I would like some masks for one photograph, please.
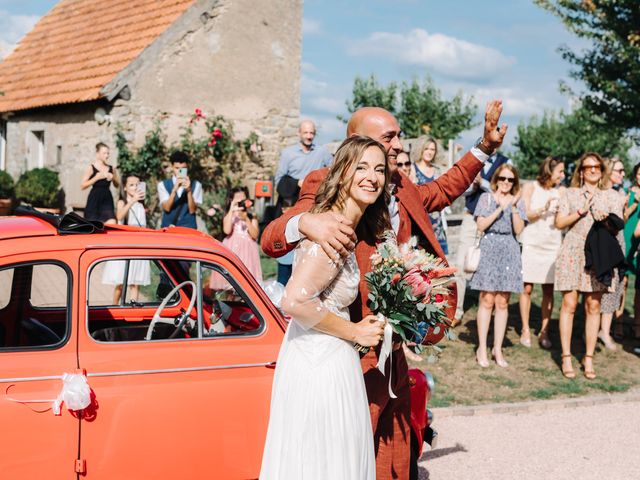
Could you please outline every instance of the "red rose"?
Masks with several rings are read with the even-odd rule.
[[[219,128],[215,128],[212,133],[212,136],[219,139],[220,138],[222,137],[222,133]]]
[[[441,294],[437,294],[436,293],[435,298],[436,303],[439,303],[443,301],[444,300],[444,296]]]
[[[201,115],[202,117],[202,110],[200,108],[196,108],[195,111],[196,116],[200,117]]]
[[[216,138],[212,138],[210,142],[207,144],[211,147],[215,146],[217,142],[215,139]]]

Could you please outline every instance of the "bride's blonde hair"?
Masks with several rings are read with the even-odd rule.
[[[374,241],[381,237],[384,231],[391,228],[388,209],[388,205],[390,198],[388,187],[390,173],[388,167],[387,154],[383,146],[378,142],[368,137],[355,135],[348,138],[341,144],[336,153],[328,174],[317,192],[312,213],[319,213],[331,210],[334,206],[338,211],[343,209],[354,177],[355,167],[367,149],[372,147],[379,148],[385,158],[385,180],[382,192],[374,203],[367,207],[357,229],[359,238],[364,237]]]

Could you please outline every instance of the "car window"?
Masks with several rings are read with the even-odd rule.
[[[11,287],[13,276],[13,269],[6,269],[0,271],[0,309],[5,308],[8,304],[11,297]]]
[[[193,260],[160,258],[138,259],[124,259],[99,262],[90,269],[88,296],[90,300],[88,312],[89,332],[95,340],[103,342],[170,340],[206,338],[225,336],[242,336],[259,333],[264,328],[264,320],[255,307],[252,298],[255,294],[252,289],[240,287],[243,283],[241,278],[234,278],[222,267]]]
[[[50,348],[62,345],[69,333],[70,293],[70,272],[60,264],[43,262],[35,264],[22,264],[5,267],[0,271],[0,339],[0,350],[31,349],[42,347]]]
[[[92,267],[89,279],[89,307],[115,306],[128,307],[133,306],[157,306],[164,297],[164,290],[168,286],[169,290],[175,286],[166,275],[158,260],[150,259],[143,259],[126,258],[117,260],[101,261]],[[177,301],[177,295],[173,302]]]

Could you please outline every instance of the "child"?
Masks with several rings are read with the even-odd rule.
[[[133,226],[146,227],[146,214],[142,202],[146,196],[138,175],[128,175],[120,192],[120,198],[117,203],[116,215],[118,223]],[[127,283],[130,288],[130,300],[138,301],[140,285],[150,285],[150,264],[148,260],[131,260],[129,264],[128,279]],[[119,304],[122,293],[126,261],[110,261],[105,265],[102,282],[107,285],[115,285],[113,300],[114,305]]]
[[[292,272],[292,267],[294,251],[292,250],[284,255],[276,259],[278,264],[277,275],[277,281],[285,287],[290,277]],[[283,198],[281,203],[282,209],[283,214],[291,208],[294,204],[294,198]]]
[[[258,219],[250,212],[251,202],[248,198],[248,191],[246,187],[234,187],[229,190],[227,197],[226,208],[227,212],[223,219],[223,230],[226,236],[222,241],[223,245],[236,254],[258,281],[262,283],[262,274],[259,255],[259,248],[257,241],[259,230]],[[226,289],[228,285],[218,285],[221,276],[217,275],[211,278],[210,285],[212,289]]]

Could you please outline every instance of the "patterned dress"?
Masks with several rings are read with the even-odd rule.
[[[585,271],[585,244],[588,233],[594,221],[593,214],[589,213],[568,228],[556,262],[555,279],[555,290],[562,291],[598,292],[607,290],[606,286],[599,282],[592,271]],[[592,204],[592,210],[598,210],[616,214],[622,218],[622,207],[618,192],[611,190],[596,190]],[[560,199],[558,215],[565,216],[575,212],[584,206],[587,191],[583,188],[568,188]],[[617,288],[617,277],[614,275],[613,289]]]
[[[513,231],[512,214],[512,209],[508,208],[502,212],[490,227],[485,231],[480,243],[480,262],[477,270],[473,275],[470,281],[470,289],[483,291],[512,292],[518,293],[523,291],[522,266],[520,247]],[[480,198],[474,213],[474,218],[490,216],[499,206],[492,193],[484,192]],[[519,216],[527,222],[524,200],[520,200],[516,205]]]
[[[449,254],[446,232],[444,226],[441,212],[437,211],[428,214],[429,218],[430,218],[435,235],[445,255]],[[422,185],[434,181],[438,176],[438,168],[434,166],[434,174],[430,177],[423,173],[415,163],[414,167],[416,175],[416,185]]]

